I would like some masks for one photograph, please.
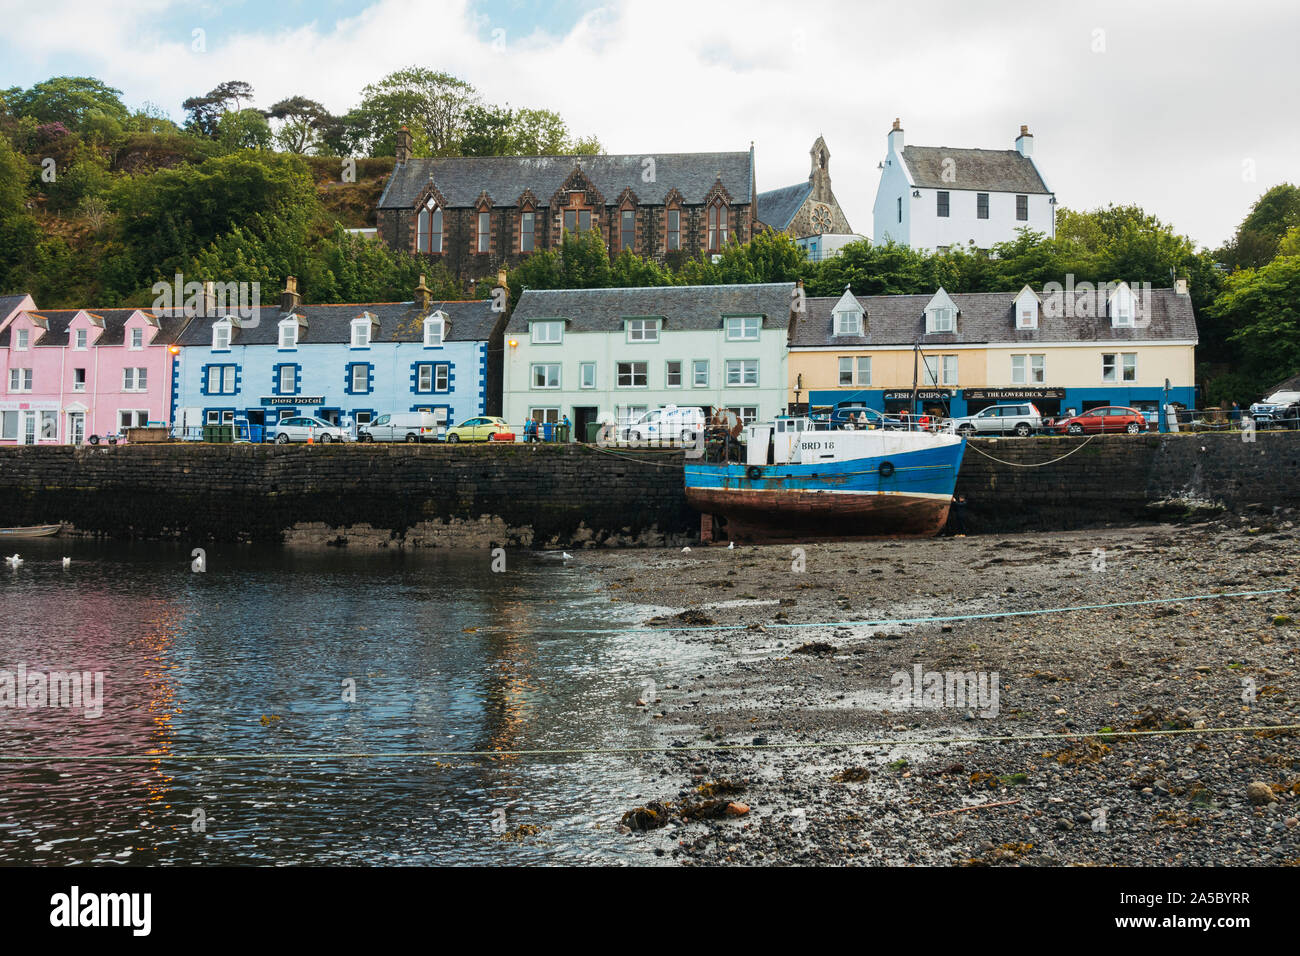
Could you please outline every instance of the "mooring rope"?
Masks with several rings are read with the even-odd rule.
[[[1034,463],[1024,463],[1012,462],[997,458],[983,451],[968,441],[966,447],[991,460],[1008,466],[1030,468],[1047,466],[1061,461],[1085,447],[1098,435],[1093,434],[1082,443],[1063,455],[1049,461]]]
[[[170,754],[165,753],[89,755],[76,756],[59,754],[0,755],[0,763],[189,762],[232,760],[255,760],[324,761],[344,759],[396,759],[441,758],[481,759],[487,758],[654,754],[685,752],[718,752],[827,749],[846,748],[1058,741],[1227,733],[1300,732],[1300,724],[1283,724],[1117,731],[962,736],[925,738],[880,738],[844,741],[731,744],[718,744],[567,748],[547,748],[512,750],[444,751],[271,752]]]

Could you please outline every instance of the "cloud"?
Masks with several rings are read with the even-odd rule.
[[[567,23],[520,19],[463,1],[379,0],[355,15],[337,16],[331,4],[303,4],[300,26],[256,29],[254,18],[169,0],[122,0],[109,5],[52,0],[18,6],[8,15],[9,61],[37,78],[70,62],[124,90],[128,103],[156,102],[180,118],[180,101],[230,78],[252,82],[262,106],[301,92],[340,112],[355,104],[364,85],[412,63],[457,74],[474,84],[488,101],[556,109],[578,135],[596,135],[611,152],[702,151],[755,148],[760,191],[802,181],[809,173],[808,148],[819,133],[830,145],[834,188],[855,229],[869,235],[879,162],[890,122],[900,116],[910,143],[1009,149],[1022,122],[1036,134],[1035,155],[1063,204],[1076,209],[1134,201],[1209,246],[1225,240],[1261,191],[1281,180],[1300,181],[1298,133],[1289,118],[1300,113],[1300,87],[1289,74],[1300,11],[1287,2],[1261,2],[1225,18],[1217,4],[1101,2],[1084,9],[1031,1],[984,5],[944,0],[923,5],[773,0],[712,4],[691,0],[625,0],[586,10],[566,7]],[[207,30],[205,52],[190,49],[195,28]],[[1242,179],[1244,161],[1253,160],[1256,180]]]

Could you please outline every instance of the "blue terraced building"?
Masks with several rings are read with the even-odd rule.
[[[173,382],[176,427],[187,437],[199,437],[203,425],[247,423],[254,438],[263,429],[294,415],[313,415],[338,425],[350,418],[359,428],[382,414],[428,410],[449,426],[490,411],[489,343],[501,339],[508,313],[494,310],[494,300],[440,301],[433,299],[422,278],[413,302],[303,305],[291,276],[277,306],[262,307],[254,319],[216,310],[192,320],[178,340],[180,351]]]

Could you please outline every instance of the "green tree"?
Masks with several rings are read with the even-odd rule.
[[[1281,256],[1256,269],[1239,270],[1228,277],[1213,310],[1231,331],[1227,340],[1237,348],[1242,361],[1239,370],[1251,376],[1257,392],[1300,370],[1300,256]]]
[[[79,130],[88,114],[95,113],[113,120],[120,124],[127,120],[128,112],[120,99],[121,91],[110,87],[95,78],[62,76],[43,81],[24,91],[6,91],[6,102],[16,115],[30,117],[42,124],[61,123],[69,129]]]
[[[272,106],[267,114],[269,118],[278,120],[281,124],[275,135],[276,141],[285,151],[304,154],[319,141],[322,131],[334,119],[322,104],[303,96],[294,96],[282,100]]]
[[[379,81],[364,88],[361,103],[347,116],[355,146],[371,155],[392,155],[395,150],[395,137],[398,129],[405,124],[412,131],[418,154],[439,156],[456,155],[466,131],[466,114],[470,107],[478,105],[480,98],[472,85],[449,74],[414,66],[391,73]]]
[[[1283,183],[1269,189],[1256,201],[1232,238],[1220,252],[1221,261],[1231,268],[1256,268],[1270,261],[1278,252],[1279,243],[1289,230],[1300,225],[1300,188],[1288,183]]]

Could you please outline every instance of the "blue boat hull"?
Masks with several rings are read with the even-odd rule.
[[[740,541],[835,539],[938,534],[945,524],[966,442],[962,442],[875,457],[804,464],[781,464],[757,466],[687,462],[685,475],[687,501],[698,511],[722,519],[724,536]]]

